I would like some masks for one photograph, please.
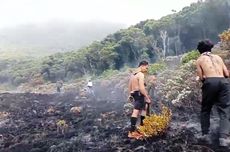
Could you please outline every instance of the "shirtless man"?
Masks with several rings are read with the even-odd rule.
[[[63,85],[63,81],[61,80],[60,80],[56,82],[57,92],[60,93],[61,91],[61,89]]]
[[[143,61],[139,63],[139,66],[135,72],[131,75],[129,83],[128,92],[129,90],[129,95],[133,97],[134,101],[133,100],[134,108],[131,117],[131,127],[128,136],[130,138],[141,138],[142,136],[136,129],[136,124],[138,116],[142,113],[141,112],[145,111],[145,107],[146,103],[151,103],[150,97],[149,97],[147,92],[145,88],[144,81],[144,73],[146,73],[148,69],[148,63],[147,61]],[[143,125],[143,121],[145,117],[145,116],[142,115],[141,118],[141,122]]]
[[[210,113],[213,105],[215,104],[218,110],[219,115],[220,119],[220,124],[219,137],[220,146],[226,146],[230,145],[230,141],[229,134],[230,124],[229,120],[230,116],[230,85],[227,79],[225,79],[229,77],[229,73],[222,59],[217,55],[212,54],[211,51],[213,45],[208,39],[203,41],[199,42],[197,48],[200,53],[201,54],[196,63],[197,67],[197,73],[200,79],[203,83],[202,90],[202,95],[201,118],[201,126],[202,134],[201,139],[211,144],[211,140],[209,132],[210,122]]]

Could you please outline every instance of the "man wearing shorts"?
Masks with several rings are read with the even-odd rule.
[[[211,143],[210,132],[209,134],[210,120],[210,113],[213,105],[216,105],[219,114],[220,120],[219,138],[220,146],[229,146],[230,144],[229,132],[230,126],[229,117],[230,119],[230,84],[227,78],[229,77],[229,73],[221,57],[217,55],[212,54],[211,51],[213,44],[209,40],[199,41],[197,48],[201,55],[197,60],[196,64],[197,68],[197,72],[199,79],[203,82],[202,91],[201,117],[201,126],[202,134],[201,139],[207,141],[205,142]]]
[[[148,70],[148,62],[146,61],[141,61],[136,71],[130,76],[129,85],[128,90],[129,88],[129,95],[134,99],[133,104],[134,104],[134,108],[132,113],[130,121],[131,121],[131,127],[129,132],[128,135],[129,138],[140,138],[143,136],[137,131],[136,126],[136,125],[138,117],[141,113],[141,112],[145,112],[145,109],[146,103],[151,103],[150,97],[149,96],[145,88],[144,81],[144,72],[145,74]],[[141,118],[141,124],[143,124],[143,119],[144,121],[145,116],[142,115]]]

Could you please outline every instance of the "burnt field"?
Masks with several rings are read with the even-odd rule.
[[[127,136],[129,125],[129,117],[124,112],[123,107],[125,102],[117,100],[100,100],[76,98],[76,94],[72,93],[58,94],[32,94],[28,93],[22,94],[12,94],[6,93],[0,95],[0,152],[71,152],[86,151],[92,152],[96,151],[100,152],[117,151],[132,151],[171,152],[228,152],[229,149],[218,147],[217,137],[216,133],[217,125],[213,125],[213,145],[206,145],[197,140],[197,136],[200,132],[199,121],[198,116],[199,112],[197,109],[184,107],[177,108],[171,107],[173,115],[171,123],[166,133],[161,136],[141,141],[130,139]],[[213,116],[212,123],[217,124],[218,120]]]

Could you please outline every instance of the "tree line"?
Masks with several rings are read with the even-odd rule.
[[[35,66],[39,69],[44,79],[54,82],[61,79],[64,80],[68,80],[78,78],[87,75],[99,75],[105,71],[113,69],[118,70],[126,66],[133,67],[137,65],[140,60],[147,60],[153,63],[160,58],[164,58],[170,55],[179,55],[194,49],[196,46],[198,41],[202,39],[208,38],[215,42],[219,41],[218,35],[230,27],[230,0],[212,0],[200,1],[189,6],[184,8],[179,12],[171,12],[173,13],[158,20],[151,19],[143,21],[126,29],[122,29],[105,37],[102,41],[96,41],[84,48],[78,50],[65,53],[59,53],[43,58],[41,64]],[[17,73],[17,69],[13,73]],[[30,66],[31,69],[34,69]]]
[[[57,54],[47,57],[46,61],[43,62],[42,73],[47,80],[70,79],[82,76],[86,74],[95,74],[97,75],[108,69],[119,69],[125,66],[135,66],[139,61],[144,59],[154,63],[159,58],[164,58],[169,55],[179,55],[195,48],[199,40],[209,38],[215,42],[219,42],[218,34],[230,26],[230,0],[207,0],[205,1],[200,1],[182,9],[182,11],[171,14],[161,18],[160,20],[156,20],[150,19],[139,23],[126,29],[122,29],[113,34],[109,35],[102,41],[96,41],[87,47],[79,50],[62,54]]]

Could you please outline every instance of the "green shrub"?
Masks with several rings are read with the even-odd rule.
[[[149,74],[155,74],[160,71],[164,70],[166,68],[166,64],[162,62],[158,63],[150,64],[149,69],[148,70]]]
[[[200,53],[198,51],[194,50],[193,51],[186,53],[182,58],[182,64],[188,63],[188,62],[192,60],[196,60],[200,55]]]
[[[16,77],[15,77],[13,81],[13,85],[16,85],[17,86],[21,84],[22,83],[24,83],[28,81],[27,78],[26,78],[22,76],[18,76]]]
[[[109,70],[105,70],[100,76],[102,78],[106,78],[110,77],[119,73],[119,71],[118,70],[108,69]]]

